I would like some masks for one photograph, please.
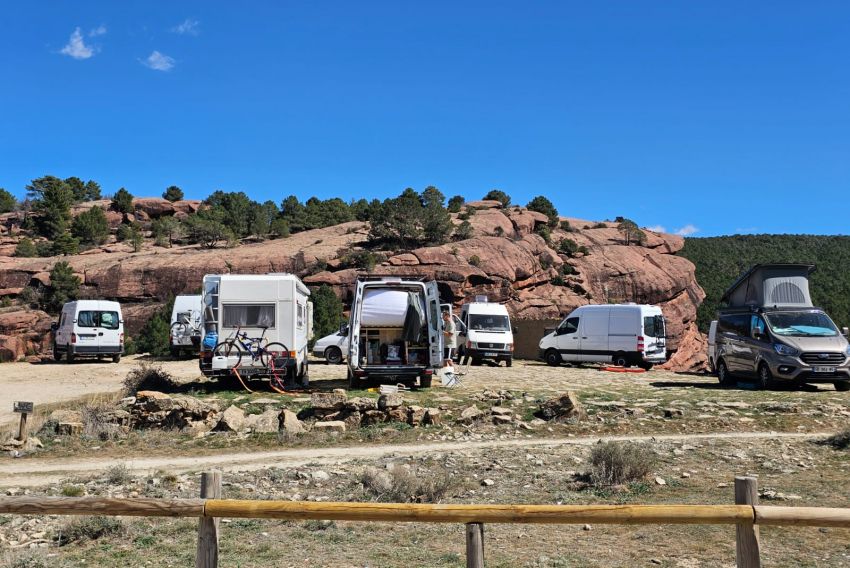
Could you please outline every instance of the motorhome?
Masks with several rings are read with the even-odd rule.
[[[120,304],[114,301],[98,300],[79,300],[65,303],[61,311],[59,319],[52,327],[54,333],[53,350],[54,360],[59,361],[64,356],[69,364],[79,357],[111,357],[113,362],[119,362],[124,351],[124,323]]]
[[[339,330],[316,341],[313,346],[313,356],[319,358],[324,358],[328,364],[341,364],[347,356],[349,348],[349,344],[348,323],[341,325]]]
[[[508,311],[504,305],[485,301],[477,301],[464,304],[461,308],[460,319],[463,325],[458,342],[460,355],[470,357],[473,365],[479,364],[484,360],[492,360],[497,364],[503,360],[508,368],[512,365],[514,346],[513,331]]]
[[[777,383],[831,383],[840,391],[850,390],[850,344],[827,314],[812,304],[807,278],[815,269],[814,265],[794,264],[764,264],[755,266],[742,275],[726,292],[720,300],[725,306],[718,310],[716,342],[716,374],[721,385],[728,386],[734,384],[737,377],[754,378],[763,389]]]
[[[548,365],[556,366],[564,362],[596,362],[611,363],[625,367],[638,366],[648,370],[654,365],[666,362],[666,324],[661,310],[658,306],[631,304],[615,304],[611,305],[588,305],[579,307],[568,315],[553,332],[543,337],[539,344],[539,355]]]
[[[193,353],[197,351],[200,345],[203,307],[201,295],[177,295],[174,301],[170,322],[169,336],[170,352],[175,357],[187,352]]]
[[[350,388],[361,388],[372,381],[413,385],[418,381],[419,387],[430,387],[433,376],[443,365],[443,339],[438,287],[436,282],[409,278],[372,276],[361,278],[356,282],[349,324],[348,376]]]
[[[312,335],[313,308],[309,299],[310,291],[296,275],[282,273],[258,275],[237,274],[209,275],[204,276],[202,297],[203,311],[201,350],[199,360],[200,370],[207,375],[228,375],[236,364],[242,374],[265,374],[269,371],[261,358],[240,347],[235,363],[232,355],[220,362],[220,357],[213,357],[217,345],[225,341],[231,341],[244,332],[248,338],[262,338],[262,344],[279,343],[286,347],[285,361],[287,380],[306,386],[308,382],[308,342]]]

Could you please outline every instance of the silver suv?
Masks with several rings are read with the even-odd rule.
[[[734,376],[754,377],[763,389],[776,382],[813,383],[833,383],[838,391],[850,391],[850,345],[826,313],[816,308],[738,308],[721,310],[718,319],[716,337],[716,370],[721,385],[727,386],[734,383]]]

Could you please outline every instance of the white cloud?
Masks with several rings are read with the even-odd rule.
[[[96,28],[90,30],[88,36],[91,37],[95,37],[103,35],[107,33],[107,29],[105,25],[101,25]]]
[[[197,36],[199,33],[198,25],[199,27],[199,21],[188,18],[186,20],[171,29],[172,32],[183,35],[192,35]]]
[[[147,58],[141,61],[143,65],[155,70],[162,71],[170,71],[175,65],[175,60],[171,57],[154,50]]]
[[[92,47],[85,45],[81,31],[78,26],[71,35],[68,42],[60,51],[61,54],[67,55],[73,58],[82,60],[90,58],[94,55],[95,51]]]
[[[675,231],[675,234],[681,236],[689,236],[699,232],[698,228],[692,224],[688,224],[680,228]]]
[[[658,233],[665,233],[667,232],[665,227],[660,225],[656,225],[652,226],[646,227],[647,230]]]

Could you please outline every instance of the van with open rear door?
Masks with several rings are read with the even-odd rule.
[[[361,278],[356,282],[349,323],[348,376],[350,388],[363,388],[373,382],[389,384],[402,383],[411,386],[430,387],[433,376],[443,365],[443,338],[439,295],[437,282],[411,278],[373,276]]]

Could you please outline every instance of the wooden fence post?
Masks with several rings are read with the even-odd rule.
[[[20,417],[19,429],[18,433],[17,440],[22,441],[26,441],[28,436],[28,432],[27,421],[28,417],[27,413],[22,413]]]
[[[218,568],[219,546],[219,518],[201,517],[199,523],[196,563],[196,568]],[[202,473],[201,480],[201,499],[220,499],[222,495],[222,474],[219,470]]]
[[[484,526],[482,523],[466,523],[466,544],[467,568],[484,568],[484,544],[483,540]]]
[[[738,568],[761,568],[759,542],[759,527],[752,522],[741,522],[736,525],[736,559]],[[753,477],[737,476],[735,480],[735,504],[740,505],[748,505],[755,506],[759,504],[757,478]]]

